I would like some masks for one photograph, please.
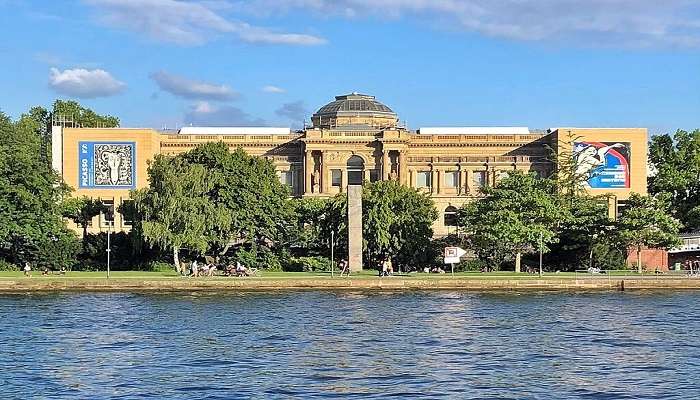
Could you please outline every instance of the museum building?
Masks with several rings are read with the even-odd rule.
[[[587,188],[591,193],[609,195],[609,211],[613,218],[631,192],[646,193],[647,163],[647,130],[643,128],[583,128],[561,127],[541,131],[520,127],[425,127],[413,130],[401,124],[396,113],[373,96],[352,93],[339,96],[312,115],[310,126],[298,131],[285,127],[184,127],[177,131],[159,131],[154,129],[77,127],[65,122],[54,125],[52,131],[52,163],[65,182],[76,190],[75,195],[98,198],[114,209],[121,203],[129,200],[129,190],[147,186],[147,162],[158,154],[171,155],[187,151],[205,142],[222,141],[232,150],[240,147],[250,154],[267,158],[274,163],[280,180],[289,187],[292,195],[298,197],[328,197],[345,192],[347,185],[360,184],[364,181],[395,180],[430,194],[441,216],[434,223],[435,236],[456,232],[456,211],[461,205],[478,197],[482,186],[495,184],[507,171],[520,170],[543,176],[551,175],[554,165],[549,161],[551,150],[573,152],[581,172],[589,174]],[[89,228],[90,233],[104,230],[111,225],[117,230],[128,230],[132,223],[117,212],[110,221],[106,215],[96,217]]]

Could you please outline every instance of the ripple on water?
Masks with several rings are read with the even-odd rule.
[[[700,293],[591,293],[476,294],[458,291],[357,293],[349,292],[202,293],[172,294],[52,294],[0,295],[0,385],[3,399],[45,398],[49,399],[78,398],[124,399],[336,398],[537,399],[700,399],[696,377],[700,375],[700,349],[696,336],[700,328],[700,316],[691,312],[700,298]]]

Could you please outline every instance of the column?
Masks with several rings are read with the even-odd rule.
[[[363,171],[364,180],[368,182],[370,181],[370,170],[369,168],[365,168]]]
[[[321,192],[323,193],[327,193],[329,192],[330,172],[326,160],[325,152],[321,152]]]
[[[311,175],[313,171],[313,158],[311,150],[306,150],[305,154],[304,163],[304,194],[311,194]]]
[[[459,187],[458,190],[458,194],[465,194],[467,191],[466,183],[467,181],[466,172],[465,168],[461,165],[459,167],[459,179],[458,183]]]
[[[435,168],[436,167],[431,166],[431,175],[430,190],[431,194],[435,194],[436,193],[437,185],[437,180],[436,178],[437,172]]]
[[[399,183],[404,184],[404,185],[409,184],[409,181],[407,176],[408,170],[406,164],[406,154],[405,150],[401,150],[399,153],[399,166],[398,171],[399,179]]]
[[[343,168],[342,171],[342,178],[340,190],[342,192],[346,192],[348,184],[348,173],[347,168]]]
[[[444,175],[445,171],[441,170],[437,170],[436,173],[437,180],[436,184],[437,194],[441,194],[442,192],[443,187],[444,183]]]
[[[473,171],[466,168],[465,173],[465,180],[463,184],[463,186],[465,189],[466,193],[469,193],[473,191],[473,181],[474,183],[473,175]]]
[[[384,150],[382,156],[382,180],[387,180],[389,179],[390,171],[389,154],[389,150]]]

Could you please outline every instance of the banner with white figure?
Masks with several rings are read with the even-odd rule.
[[[586,186],[593,189],[630,188],[630,144],[627,142],[591,142],[576,142],[574,145],[574,155],[576,162],[578,175],[586,177]]]
[[[96,142],[80,141],[79,146],[79,188],[124,189],[135,188],[135,142]]]

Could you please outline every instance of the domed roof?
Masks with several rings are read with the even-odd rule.
[[[336,115],[345,113],[352,114],[388,114],[394,116],[396,115],[390,108],[378,101],[372,96],[356,93],[352,93],[347,95],[336,96],[334,101],[320,108],[313,116],[323,116]]]

